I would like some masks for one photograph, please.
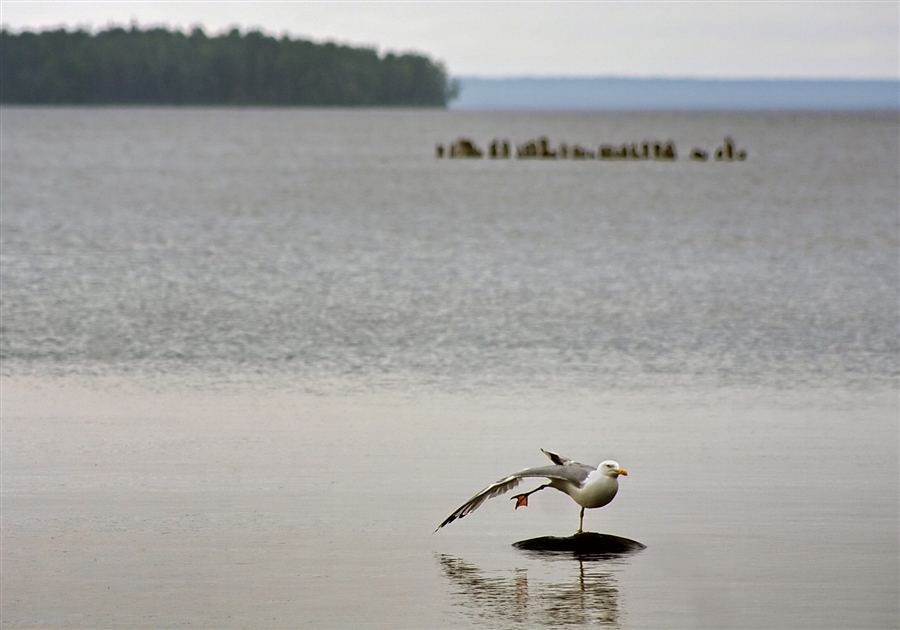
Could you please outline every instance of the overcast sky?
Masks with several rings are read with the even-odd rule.
[[[197,25],[214,34],[236,26],[242,30],[258,29],[270,34],[377,47],[380,52],[416,50],[444,63],[454,76],[578,76],[892,78],[900,78],[900,1],[862,1],[671,1],[541,2],[437,1],[376,2],[216,1],[170,0],[144,1],[36,1],[0,0],[0,21],[6,28],[35,30],[61,26],[100,29],[112,25],[166,26],[186,30]]]

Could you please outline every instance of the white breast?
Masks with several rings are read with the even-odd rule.
[[[582,488],[572,488],[567,493],[581,506],[587,508],[596,508],[601,507],[609,503],[616,495],[618,488],[618,482],[616,476],[608,476],[598,470],[590,473]]]

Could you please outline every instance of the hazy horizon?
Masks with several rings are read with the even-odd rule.
[[[198,26],[213,34],[236,28],[283,36],[398,52],[417,51],[445,64],[451,75],[491,78],[529,76],[549,77],[614,76],[648,78],[795,78],[900,79],[900,4],[880,2],[739,3],[537,2],[530,3],[382,2],[143,2],[68,2],[4,0],[2,26],[12,30],[42,30],[62,27],[95,30],[113,26],[163,27],[185,31]]]
[[[679,74],[593,72],[571,73],[567,72],[547,73],[526,71],[502,73],[455,72],[448,67],[448,75],[455,80],[511,81],[522,80],[619,80],[732,82],[742,81],[770,82],[892,82],[900,85],[900,65],[896,77],[875,74],[854,76],[813,74],[790,76],[780,76],[775,74],[744,75],[683,73]],[[305,40],[320,44],[329,43],[356,48],[371,48],[377,50],[379,54],[392,53],[396,54],[415,53],[427,56],[437,62],[446,64],[426,50],[391,48],[369,43],[359,43],[340,38],[328,37],[324,38],[296,35],[255,27],[241,27],[237,25],[215,29],[198,24],[188,27],[160,23],[156,24],[121,23],[111,22],[97,27],[84,24],[61,24],[36,27],[23,26],[13,27],[5,22],[0,22],[0,29],[16,33],[29,32],[43,32],[61,29],[72,31],[82,30],[93,33],[116,28],[129,28],[136,27],[144,30],[158,28],[189,34],[195,28],[200,28],[210,37],[222,35],[236,28],[243,33],[257,31],[271,37],[286,36],[296,40]]]
[[[828,82],[879,82],[900,84],[900,77],[896,78],[875,76],[868,77],[826,76],[804,76],[790,77],[768,76],[712,76],[690,75],[646,75],[634,74],[630,75],[608,74],[561,74],[549,75],[523,73],[519,74],[499,75],[461,74],[450,72],[450,78],[457,79],[493,81],[514,80],[571,80],[575,81],[606,80],[667,81],[728,82]]]
[[[536,78],[531,77],[487,79],[472,77],[454,77],[461,91],[448,105],[449,109],[461,111],[494,110],[537,110],[560,111],[592,110],[643,111],[697,111],[701,110],[724,111],[804,110],[809,111],[900,111],[900,82],[895,80],[829,79],[696,79],[616,77],[562,78],[558,77]]]

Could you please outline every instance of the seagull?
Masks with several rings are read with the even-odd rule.
[[[544,454],[552,461],[553,465],[529,468],[508,476],[494,483],[475,495],[458,508],[439,525],[435,532],[457,519],[462,518],[480,507],[486,500],[503,494],[517,486],[523,478],[542,477],[549,479],[549,483],[544,484],[528,492],[511,497],[516,501],[515,508],[528,505],[528,496],[549,486],[565,493],[581,506],[578,529],[576,534],[583,534],[583,520],[585,508],[597,508],[605,506],[612,501],[618,490],[618,475],[627,476],[627,472],[615,461],[609,460],[602,462],[597,469],[590,466],[572,461],[557,454],[541,449]]]

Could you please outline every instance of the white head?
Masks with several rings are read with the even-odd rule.
[[[615,479],[620,475],[627,476],[627,471],[621,468],[617,461],[608,460],[601,463],[598,468],[598,471],[605,475]]]

